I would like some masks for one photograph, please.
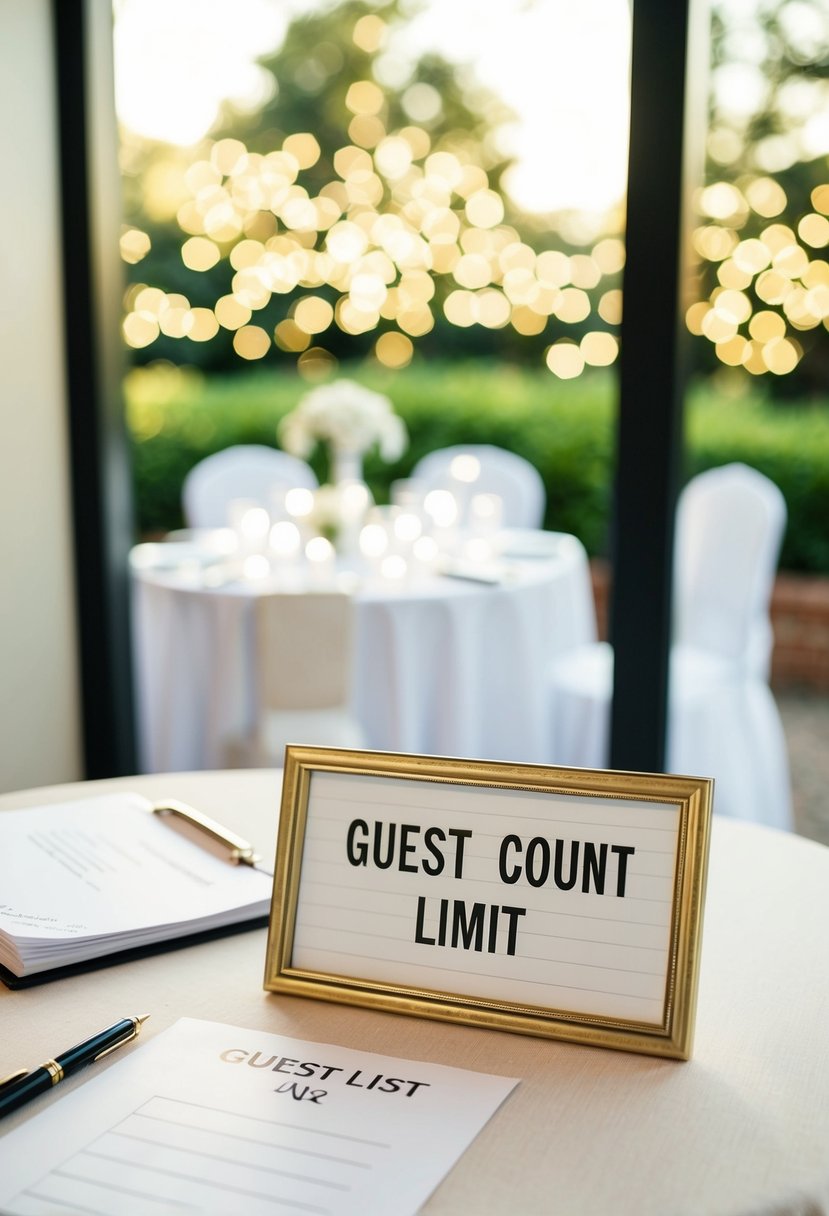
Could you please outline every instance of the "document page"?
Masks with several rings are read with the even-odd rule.
[[[205,928],[268,913],[273,879],[267,874],[235,865],[175,831],[174,827],[150,813],[150,803],[136,794],[117,794],[77,802],[9,812],[0,817],[0,934],[8,944],[0,959],[17,974],[34,972],[56,964],[71,962],[176,935],[176,926]]]
[[[243,1213],[247,1216],[381,1216],[414,1214],[516,1085],[516,1080],[417,1061],[405,1060],[210,1022],[184,1019],[24,1125],[3,1139],[0,1210],[9,1216],[88,1212],[106,1216],[150,1216],[154,1213]]]

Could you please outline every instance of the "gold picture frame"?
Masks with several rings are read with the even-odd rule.
[[[264,986],[271,991],[677,1059],[689,1059],[693,1040],[713,785],[708,778],[577,769],[290,745],[286,755]]]

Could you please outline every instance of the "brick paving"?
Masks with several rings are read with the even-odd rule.
[[[816,690],[829,695],[829,578],[781,573],[777,576],[771,602],[771,617],[775,641],[772,666],[772,681],[781,688],[790,687]]]
[[[787,742],[792,783],[795,825],[798,833],[829,846],[829,695],[809,691],[776,690],[775,695],[780,710]]]

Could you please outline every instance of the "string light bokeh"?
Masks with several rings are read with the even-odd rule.
[[[330,155],[334,173],[322,187],[310,182],[322,152],[312,130],[293,132],[267,153],[253,152],[237,137],[201,141],[197,153],[171,152],[143,182],[147,214],[172,219],[181,231],[181,261],[187,271],[203,276],[225,259],[230,263],[229,291],[196,307],[187,295],[137,281],[127,292],[123,333],[128,347],[148,348],[161,337],[204,344],[226,330],[238,359],[254,363],[277,352],[294,357],[300,371],[312,378],[331,368],[330,334],[375,335],[370,354],[383,367],[398,370],[410,364],[418,344],[439,322],[461,329],[506,330],[545,341],[544,362],[554,376],[571,380],[590,368],[611,366],[618,357],[622,299],[620,284],[625,257],[621,201],[593,224],[572,223],[568,243],[549,237],[549,247],[536,248],[505,218],[509,210],[487,168],[476,159],[474,140],[450,149],[434,144],[425,116],[434,100],[423,82],[411,85],[404,96],[408,125],[390,125],[388,88],[379,79],[352,80],[345,94],[349,141]],[[811,210],[794,218],[787,192],[769,170],[714,182],[698,193],[693,252],[715,277],[715,285],[686,311],[687,329],[708,341],[719,363],[757,375],[789,375],[804,357],[804,334],[829,325],[829,263],[818,254],[829,242],[829,183],[812,190]],[[379,11],[359,18],[350,33],[356,46],[372,55],[384,48],[390,31]],[[136,267],[152,248],[149,234],[131,224],[122,234],[121,257]],[[727,129],[721,125],[708,135],[714,157],[726,166],[730,155]],[[283,298],[277,323],[264,323],[264,311]],[[759,161],[782,155],[778,148],[759,147]],[[815,139],[814,123],[800,124]]]
[[[437,307],[452,326],[512,329],[527,336],[542,333],[553,318],[564,332],[552,341],[546,355],[547,367],[562,379],[578,375],[586,366],[607,366],[617,358],[618,342],[606,327],[618,325],[621,309],[617,279],[624,263],[624,243],[617,237],[602,237],[586,252],[569,255],[557,249],[535,251],[504,218],[504,201],[481,166],[462,153],[434,150],[429,132],[415,123],[390,131],[384,123],[385,93],[373,80],[352,81],[346,96],[351,142],[332,156],[336,176],[312,195],[302,177],[320,158],[320,147],[312,132],[295,132],[268,154],[251,153],[242,141],[228,138],[205,144],[204,153],[177,176],[174,170],[144,184],[150,210],[172,212],[183,236],[180,258],[189,271],[206,272],[227,256],[234,271],[230,290],[210,307],[193,308],[185,296],[138,282],[128,290],[124,340],[135,349],[149,346],[160,336],[209,342],[221,327],[233,332],[233,346],[240,359],[264,359],[273,346],[296,355],[301,370],[307,360],[325,363],[324,333],[332,326],[350,335],[369,333],[385,323],[372,348],[373,357],[387,368],[402,368],[411,360],[416,340],[433,330]],[[148,235],[131,226],[122,239],[122,256],[136,265],[150,248]],[[255,317],[276,296],[290,296],[284,316],[271,331]],[[358,20],[352,33],[355,40],[376,39],[380,17]],[[597,327],[582,333],[577,344],[565,336],[567,326],[582,326],[593,316]],[[450,284],[442,304],[435,304],[437,279]],[[318,292],[333,288],[334,303]]]
[[[723,181],[708,186],[701,194],[700,209],[708,221],[695,229],[693,246],[701,258],[716,266],[717,285],[707,298],[692,305],[685,316],[690,331],[711,341],[718,359],[727,366],[742,367],[754,375],[786,375],[795,369],[804,353],[797,335],[821,326],[829,330],[829,262],[814,254],[829,242],[829,184],[816,187],[811,193],[812,210],[800,218],[796,230],[777,219],[786,209],[788,201],[784,189],[770,177],[758,176],[744,183],[742,189]]]

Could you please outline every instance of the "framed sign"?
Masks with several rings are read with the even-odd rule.
[[[264,988],[273,991],[681,1059],[691,1056],[713,785],[710,779],[588,770],[293,746],[287,749]]]

